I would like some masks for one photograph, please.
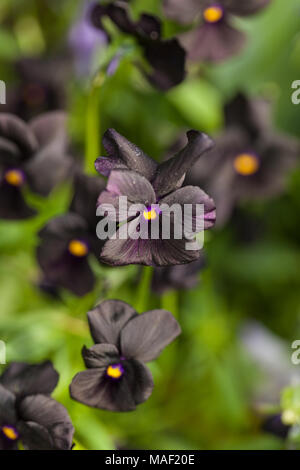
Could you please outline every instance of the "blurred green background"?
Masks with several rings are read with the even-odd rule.
[[[151,398],[132,413],[110,413],[92,409],[70,400],[67,388],[73,376],[84,367],[80,352],[83,345],[91,345],[85,313],[103,298],[120,298],[138,307],[137,285],[139,267],[113,268],[94,266],[99,277],[96,291],[80,299],[64,291],[61,300],[54,300],[36,288],[40,274],[35,258],[37,231],[49,218],[66,210],[71,196],[71,187],[59,187],[47,200],[34,199],[41,212],[35,219],[24,222],[0,221],[0,339],[7,343],[7,361],[17,360],[35,362],[50,358],[60,374],[60,383],[53,396],[67,407],[76,429],[76,449],[277,449],[300,446],[300,389],[286,372],[292,368],[291,375],[300,375],[300,366],[291,365],[291,342],[300,338],[300,248],[299,243],[300,169],[293,172],[284,193],[271,201],[245,205],[240,209],[246,221],[256,227],[264,227],[253,240],[247,241],[241,236],[239,224],[230,224],[221,230],[213,230],[206,237],[207,268],[199,275],[199,286],[191,291],[170,292],[162,297],[149,293],[147,309],[162,306],[170,308],[179,320],[184,333],[150,366],[154,376],[155,387]],[[86,125],[91,104],[90,95],[92,77],[80,81],[72,72],[62,85],[66,89],[72,139],[82,158],[86,157],[85,167],[92,175],[98,136],[112,126],[156,159],[161,159],[178,136],[187,129],[194,128],[214,135],[223,127],[223,103],[241,89],[251,95],[263,95],[272,101],[274,127],[300,138],[299,107],[291,103],[292,82],[300,78],[300,5],[298,0],[274,0],[269,8],[255,17],[237,21],[240,28],[248,33],[248,44],[241,54],[221,65],[192,67],[185,82],[165,94],[151,87],[133,63],[139,54],[135,47],[123,58],[116,72],[96,91],[100,110],[95,127],[94,142],[87,141],[92,131]],[[72,0],[0,0],[0,79],[5,81],[8,88],[15,86],[19,79],[13,66],[21,57],[57,57],[64,53],[70,28],[77,17],[81,2]],[[263,371],[259,356],[255,361],[241,334],[245,324],[254,321],[272,335],[272,342],[283,344],[283,365],[275,364],[270,376]],[[295,416],[293,430],[287,442],[263,432],[261,426],[264,413],[292,410]],[[160,0],[137,0],[132,2],[134,15],[144,11],[154,13],[163,19],[165,36],[171,36],[177,27],[163,18]],[[99,64],[112,55],[120,41],[132,46],[133,41],[119,33],[108,51],[99,51]],[[274,391],[275,399],[264,392],[264,386]],[[286,373],[278,391],[282,370]]]

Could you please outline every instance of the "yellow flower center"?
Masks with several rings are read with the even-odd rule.
[[[252,174],[256,173],[259,167],[259,160],[256,155],[245,153],[244,153],[237,156],[234,161],[234,167],[236,171],[240,174],[244,176],[252,175]]]
[[[206,22],[211,23],[215,23],[221,20],[223,16],[223,9],[219,6],[212,6],[207,8],[206,8],[203,13],[203,16]]]
[[[157,215],[157,214],[154,208],[150,209],[152,210],[145,209],[147,210],[144,210],[143,215],[146,220],[151,220],[156,219]]]
[[[112,365],[108,366],[107,370],[106,372],[109,377],[116,379],[120,378],[123,374],[124,371],[123,370],[122,366],[118,364],[114,364],[116,365]]]
[[[75,256],[78,257],[82,257],[87,255],[88,253],[88,249],[87,245],[83,242],[75,239],[70,241],[68,248],[70,253]]]
[[[24,179],[22,172],[16,169],[11,169],[13,170],[8,170],[5,174],[5,180],[6,180],[8,184],[15,186],[19,186],[23,183]]]
[[[17,440],[19,436],[18,437],[18,433],[15,430],[15,429],[9,426],[3,426],[2,429],[3,434],[9,439],[12,440]]]

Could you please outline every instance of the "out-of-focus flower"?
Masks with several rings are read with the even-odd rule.
[[[41,242],[37,249],[37,259],[42,269],[47,282],[57,287],[62,287],[69,290],[78,296],[82,296],[93,290],[95,280],[94,275],[89,263],[90,257],[93,254],[99,260],[101,246],[101,242],[96,236],[96,225],[98,220],[96,217],[96,202],[99,195],[105,186],[105,182],[99,178],[80,174],[75,177],[75,193],[68,213],[50,220],[39,234]]]
[[[295,139],[273,131],[263,102],[249,101],[242,95],[238,95],[225,108],[226,129],[216,140],[216,147],[196,164],[193,170],[188,176],[186,182],[199,185],[208,191],[215,200],[218,213],[218,224],[222,225],[227,221],[234,207],[238,202],[271,197],[279,193],[283,190],[288,173],[296,164],[300,149],[299,144]]]
[[[188,145],[172,158],[162,163],[158,164],[137,147],[111,128],[105,133],[103,143],[109,157],[101,157],[97,159],[95,165],[97,170],[104,175],[109,175],[106,190],[101,193],[98,202],[100,207],[109,204],[115,208],[118,223],[130,220],[140,231],[151,232],[151,223],[161,224],[163,215],[160,208],[164,205],[171,207],[175,204],[179,205],[184,215],[185,204],[192,206],[193,231],[196,233],[205,229],[211,228],[215,221],[215,206],[213,200],[198,187],[189,186],[181,187],[186,173],[203,153],[212,147],[212,140],[204,134],[194,131],[188,131]],[[180,238],[174,236],[175,219],[170,218],[170,240],[161,236],[161,227],[157,238],[149,237],[145,238],[124,237],[123,231],[128,228],[122,223],[117,231],[115,239],[111,238],[106,241],[101,253],[101,260],[112,265],[141,264],[159,266],[165,266],[188,263],[199,258],[200,254],[200,249],[186,250],[187,239],[184,232]],[[119,196],[126,196],[129,205],[127,214],[119,213]],[[130,206],[135,204],[142,204],[148,209],[133,216],[129,216]],[[196,206],[201,204],[204,206],[204,214],[197,216],[195,212]]]
[[[200,22],[199,26],[189,32],[182,35],[180,39],[188,54],[188,58],[193,61],[200,61],[202,60],[216,62],[227,58],[237,53],[243,46],[245,42],[245,35],[234,27],[232,25],[232,20],[234,16],[246,16],[251,15],[257,12],[268,4],[271,0],[184,0],[164,0],[164,11],[166,16],[183,24],[190,24],[195,23],[195,20]]]
[[[291,426],[289,426],[283,423],[281,414],[275,414],[271,415],[270,415],[266,418],[264,420],[262,424],[262,430],[266,432],[276,436],[282,439],[286,439],[288,435],[291,428]]]
[[[57,111],[66,109],[66,85],[71,76],[72,70],[70,56],[66,53],[45,57],[23,57],[17,60],[14,65],[14,72],[17,78],[17,83],[13,82],[11,86],[7,86],[6,104],[1,104],[1,111],[13,114],[26,121],[38,116],[43,113],[50,111]]]
[[[152,288],[154,292],[158,294],[162,294],[167,291],[170,290],[184,289],[185,290],[194,288],[198,284],[199,280],[199,274],[204,267],[206,263],[204,255],[201,253],[199,259],[188,264],[172,266],[162,267],[155,267],[152,282]]]
[[[79,373],[74,377],[70,387],[70,393],[72,398],[82,403],[92,407],[113,411],[132,411],[140,404],[147,400],[153,391],[153,380],[150,371],[144,364],[157,358],[164,348],[176,338],[181,332],[179,325],[171,313],[165,310],[154,310],[138,315],[132,307],[126,303],[118,300],[106,300],[87,314],[92,338],[96,344],[88,349],[84,346],[82,353],[87,370]]]
[[[0,450],[17,450],[20,442],[26,450],[71,450],[74,429],[66,409],[59,403],[50,397],[58,381],[58,375],[49,361],[48,361],[37,365],[15,362],[8,367],[0,377]]]
[[[73,159],[67,154],[68,141],[65,129],[66,125],[66,115],[62,112],[53,112],[42,115],[27,124],[12,114],[0,113],[0,217],[7,219],[24,219],[34,215],[35,211],[27,205],[23,197],[23,190],[26,185],[32,192],[46,197],[56,185],[72,174]]]
[[[99,4],[94,1],[86,1],[83,10],[79,19],[73,26],[70,32],[69,41],[74,56],[77,73],[79,77],[86,77],[97,70],[93,70],[93,64],[96,52],[107,46],[109,38],[107,34],[100,23],[96,28],[91,21],[91,13],[96,6],[102,8]]]
[[[100,4],[95,7],[92,13],[92,20],[95,25],[102,28],[102,17],[106,15],[114,22],[121,31],[134,37],[143,50],[144,54],[152,69],[151,73],[142,69],[150,82],[155,86],[163,90],[167,90],[177,85],[183,81],[185,76],[185,51],[180,45],[177,39],[162,39],[161,30],[161,23],[159,19],[151,15],[143,14],[137,22],[132,21],[128,13],[127,5],[123,3],[114,2],[105,6]]]

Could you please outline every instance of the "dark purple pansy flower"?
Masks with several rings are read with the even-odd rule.
[[[79,77],[85,77],[90,75],[93,71],[93,62],[96,51],[107,46],[108,40],[108,35],[99,23],[96,28],[91,21],[91,13],[96,6],[100,5],[94,1],[86,1],[80,18],[73,26],[70,32],[69,42],[73,52],[77,73]]]
[[[150,82],[155,86],[163,90],[167,90],[177,85],[183,81],[185,76],[185,51],[180,45],[177,39],[162,39],[161,30],[161,23],[159,19],[151,15],[143,14],[137,22],[133,21],[128,13],[127,5],[123,3],[114,2],[105,6],[100,4],[95,7],[92,13],[92,20],[95,25],[102,28],[102,17],[107,16],[114,22],[121,31],[134,37],[143,50],[145,57],[152,68],[152,72],[144,72]]]
[[[59,403],[50,397],[58,381],[58,375],[51,363],[49,361],[36,365],[31,365],[17,362],[11,363],[0,377],[0,450],[17,450],[20,442],[26,450],[71,450],[72,444],[74,429],[66,409]]]
[[[187,264],[181,265],[161,267],[155,267],[152,282],[152,290],[156,293],[160,295],[170,290],[191,289],[197,286],[199,282],[199,274],[206,264],[205,258],[203,254],[201,254],[198,260],[192,262]]]
[[[32,192],[46,197],[56,185],[70,175],[73,164],[73,160],[67,153],[68,142],[65,130],[66,122],[66,116],[61,112],[53,112],[42,115],[27,124],[12,114],[0,113],[0,218],[11,219],[24,219],[34,215],[35,211],[27,205],[23,197],[24,186],[28,187]]]
[[[288,435],[291,428],[291,426],[287,425],[282,422],[282,418],[281,414],[273,414],[264,419],[263,423],[262,424],[262,430],[266,432],[276,436],[282,439],[286,439]]]
[[[153,391],[153,380],[150,371],[144,364],[157,358],[164,348],[176,338],[181,332],[179,325],[171,313],[165,310],[154,310],[138,315],[134,309],[126,303],[118,300],[106,300],[87,314],[91,333],[95,345],[88,349],[84,346],[82,353],[87,370],[79,373],[74,377],[70,387],[70,393],[72,398],[82,403],[92,407],[113,411],[130,411],[135,410],[136,406],[147,400]]]
[[[215,62],[226,59],[238,52],[243,47],[245,40],[245,35],[231,25],[233,16],[244,16],[251,15],[257,12],[268,4],[271,0],[168,0],[164,0],[164,11],[166,16],[182,24],[193,24],[195,20],[200,21],[200,25],[190,32],[183,34],[180,39],[188,54],[188,58],[193,61],[200,61],[202,60]]]
[[[58,287],[62,287],[69,290],[78,296],[82,296],[93,290],[95,280],[94,275],[89,263],[90,259],[90,255],[94,255],[98,260],[101,249],[101,242],[96,236],[96,225],[99,219],[96,218],[96,202],[99,195],[105,186],[105,182],[97,177],[87,176],[79,173],[75,178],[75,193],[68,213],[57,217],[49,221],[39,234],[41,241],[37,249],[37,258],[48,284]]]
[[[231,214],[233,209],[238,202],[271,197],[279,193],[283,190],[288,172],[296,164],[300,149],[299,144],[295,139],[274,132],[271,128],[271,122],[266,111],[266,103],[259,101],[250,101],[240,94],[235,97],[225,108],[226,129],[216,140],[216,147],[201,159],[187,176],[186,183],[199,185],[209,191],[215,200],[218,212],[218,225],[225,223]]]
[[[146,265],[165,266],[188,263],[199,258],[200,254],[200,249],[190,250],[186,249],[187,240],[184,233],[180,238],[174,237],[175,227],[175,220],[170,217],[170,239],[161,236],[161,229],[162,217],[166,214],[161,212],[161,206],[166,205],[170,207],[175,204],[181,207],[183,215],[186,204],[192,207],[193,231],[197,233],[197,227],[204,224],[204,229],[212,228],[215,221],[215,206],[213,200],[198,187],[189,186],[181,187],[186,173],[203,153],[212,147],[213,143],[209,137],[196,131],[188,131],[188,145],[172,158],[160,164],[148,157],[144,152],[114,130],[110,128],[104,135],[103,144],[109,156],[97,158],[95,165],[99,173],[109,175],[106,190],[102,192],[98,200],[99,207],[104,209],[107,204],[114,207],[118,223],[130,220],[138,228],[145,231],[150,230],[152,224],[159,224],[159,238],[150,237],[146,239],[125,237],[123,231],[127,229],[126,224],[121,224],[117,230],[115,239],[111,238],[106,241],[101,253],[101,261],[111,265],[142,264]],[[127,197],[129,211],[125,215],[120,212],[119,204],[121,195]],[[129,218],[130,207],[136,204],[143,205],[148,209]],[[201,204],[205,207],[201,218],[195,215],[195,208]],[[198,232],[203,230],[202,226]]]

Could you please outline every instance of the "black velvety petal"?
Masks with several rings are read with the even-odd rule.
[[[121,331],[121,349],[122,355],[128,359],[133,358],[143,362],[148,362],[158,357],[162,350],[178,336],[181,332],[180,326],[172,314],[166,310],[158,309],[143,313],[130,320]]]
[[[36,364],[32,365],[19,362],[14,362],[10,364],[0,378],[0,383],[18,397],[39,393],[46,394],[51,394],[58,382],[58,374],[49,360],[40,364]]]
[[[198,187],[194,186],[185,186],[173,192],[161,199],[160,203],[161,205],[166,204],[171,207],[173,204],[177,204],[181,205],[183,209],[182,212],[184,215],[184,205],[193,205],[194,208],[197,205],[204,205],[204,219],[202,219],[202,214],[197,217],[193,213],[193,223],[192,227],[195,232],[199,232],[202,228],[202,224],[205,229],[211,228],[214,224],[216,219],[216,208],[213,199],[208,196],[205,192]]]
[[[37,259],[45,275],[49,281],[72,292],[78,296],[83,296],[94,289],[95,282],[95,278],[92,270],[89,264],[88,257],[77,257],[68,252],[68,244],[66,241],[53,238],[43,239],[37,250]],[[83,237],[78,237],[74,236],[75,239],[82,239]]]
[[[49,449],[58,450],[71,450],[72,444],[74,429],[67,411],[62,405],[51,398],[47,396],[38,394],[26,397],[18,404],[18,409],[20,420],[18,424],[24,445],[31,450],[45,450]]]
[[[43,239],[50,237],[57,238],[57,240],[61,240],[65,241],[79,236],[84,234],[87,230],[87,223],[79,214],[68,213],[63,215],[56,217],[52,219],[43,227],[39,233],[39,236]]]
[[[187,52],[189,60],[197,62],[202,60],[210,62],[215,62],[222,61],[236,54],[241,50],[245,43],[245,35],[231,26],[225,20],[219,23],[213,24],[204,23],[192,31],[181,35],[180,41]]]
[[[136,240],[131,238],[123,239],[120,236],[121,232],[127,228],[123,225],[116,233],[117,239],[108,239],[104,244],[100,258],[102,262],[114,266],[119,266],[133,264],[139,264],[151,266],[168,266],[189,263],[198,259],[200,255],[200,250],[186,250],[187,239],[138,239]]]
[[[235,15],[244,16],[253,14],[257,12],[267,6],[270,2],[270,0],[249,0],[245,1],[237,0],[224,0],[224,5],[227,10],[231,13]]]
[[[137,405],[147,400],[151,394],[153,389],[153,380],[150,372],[141,362],[134,360],[122,361],[122,365],[124,369],[123,376],[117,380],[112,380],[106,376],[106,368],[90,369],[79,373],[74,377],[70,387],[70,393],[72,398],[82,403],[92,407],[113,411],[131,411],[135,409]]]
[[[121,168],[126,168],[138,172],[150,180],[154,175],[157,165],[154,160],[147,156],[144,152],[113,129],[108,129],[103,136],[103,145],[109,157],[100,157],[96,160],[95,165],[97,171],[104,176],[108,176],[111,170]]]
[[[11,141],[0,135],[0,166],[7,167],[15,167],[19,165],[22,159],[22,155],[21,151],[17,145],[12,141]]]
[[[68,142],[66,130],[66,115],[62,112],[52,112],[41,116],[32,121],[30,125],[38,140],[40,145],[39,149],[31,160],[25,166],[28,182],[33,192],[38,193],[46,197],[55,186],[63,181],[68,177],[72,176],[74,169],[74,162],[67,152],[67,148]]]
[[[24,160],[32,155],[36,151],[38,147],[38,143],[36,137],[28,125],[21,120],[17,117],[11,114],[4,113],[0,113],[0,137],[7,140],[12,142],[17,145],[20,150],[22,160]]]
[[[143,41],[144,51],[145,56],[152,68],[152,73],[145,73],[150,82],[155,86],[164,91],[166,91],[182,82],[185,77],[185,61],[186,55],[185,51],[178,41],[175,38],[162,41]]]
[[[173,266],[165,267],[155,267],[152,283],[152,290],[156,293],[160,295],[169,290],[178,289],[191,289],[197,286],[199,282],[199,273],[205,266],[205,259],[203,254],[199,259],[195,261],[188,264]]]
[[[205,4],[203,0],[163,0],[163,9],[165,16],[178,22],[182,24],[191,24],[200,13],[201,9]]]
[[[96,215],[96,206],[97,200],[100,194],[105,188],[106,184],[103,178],[96,177],[90,176],[80,173],[78,173],[75,178],[74,183],[74,195],[70,207],[69,211],[78,214],[87,221],[89,229],[90,229],[94,235],[96,232],[96,226],[99,219]]]
[[[15,400],[16,400],[15,396],[13,393],[0,383],[0,426],[3,425],[14,425],[16,422]]]
[[[213,141],[205,134],[195,131],[190,131],[187,133],[188,143],[185,148],[172,158],[159,165],[157,172],[152,182],[154,188],[158,196],[163,196],[177,189],[181,186],[186,173],[195,163],[201,155],[213,146]]]
[[[91,335],[95,343],[108,343],[119,347],[119,340],[120,332],[126,323],[136,315],[135,310],[128,304],[119,300],[106,300],[87,313]]]
[[[271,415],[267,417],[264,421],[262,425],[262,430],[266,432],[274,435],[280,438],[285,439],[286,439],[288,435],[291,428],[291,426],[286,425],[282,422],[281,415],[282,414],[278,414],[274,415]]]
[[[119,196],[127,196],[129,202],[134,203],[143,203],[146,205],[150,205],[156,202],[156,197],[153,188],[149,182],[145,177],[138,173],[133,171],[127,170],[114,170],[110,175],[108,180],[106,190],[112,194]]]
[[[0,218],[12,220],[26,219],[32,217],[37,213],[35,209],[33,209],[27,205],[23,197],[22,191],[20,187],[14,186],[2,181],[0,184]]]
[[[109,344],[101,343],[103,344],[96,344],[90,348],[83,347],[82,354],[85,364],[86,368],[97,368],[106,367],[110,364],[120,362],[119,352],[116,346]]]

